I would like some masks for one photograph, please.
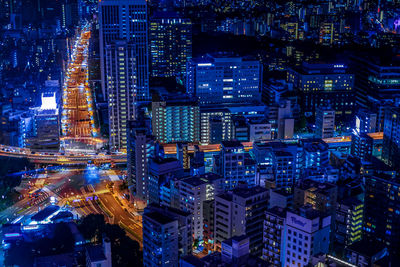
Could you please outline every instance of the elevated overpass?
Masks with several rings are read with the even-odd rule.
[[[90,161],[96,164],[109,163],[127,163],[127,155],[124,153],[114,153],[110,154],[102,153],[73,152],[71,151],[63,153],[64,152],[39,152],[31,151],[30,149],[3,145],[0,144],[0,156],[19,158],[26,158],[33,163],[68,165],[81,164],[86,164]],[[322,139],[328,144],[330,148],[342,147],[347,146],[351,146],[351,136],[343,136],[341,137],[337,137]],[[199,149],[199,150],[206,153],[218,153],[221,149],[221,145],[219,144],[200,145],[196,144],[188,144],[188,153],[194,153],[196,145]],[[176,144],[162,144],[165,154],[170,155],[176,154]],[[374,144],[381,144],[383,139],[383,132],[372,133],[368,134],[374,139]],[[253,142],[243,142],[244,149],[247,151],[251,150],[253,146]],[[274,142],[279,140],[270,140]]]
[[[126,154],[119,153],[119,154],[90,153],[73,153],[69,152],[65,153],[61,152],[36,152],[26,148],[22,148],[10,146],[0,145],[0,156],[15,158],[26,158],[31,162],[37,164],[43,164],[66,165],[73,165],[86,164],[90,161],[95,164],[112,163],[126,163]]]

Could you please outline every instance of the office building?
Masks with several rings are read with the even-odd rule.
[[[122,62],[118,62],[118,66],[127,72],[132,71],[134,77],[128,77],[134,81],[136,92],[136,102],[149,101],[149,75],[148,52],[148,37],[147,1],[143,0],[103,0],[99,2],[99,23],[100,27],[99,31],[100,43],[101,75],[103,95],[108,99],[108,76],[113,74],[106,71],[106,47],[116,41],[121,40],[133,43],[133,52],[132,57],[129,57],[129,61]],[[131,70],[130,61],[136,62]]]
[[[360,266],[364,267],[371,266],[389,266],[398,260],[394,259],[393,261],[388,261],[389,255],[389,251],[385,245],[375,241],[371,240],[362,240],[348,246],[344,250],[344,256],[347,261],[351,264],[355,266]]]
[[[293,206],[293,193],[292,191],[288,191],[284,189],[270,189],[269,192],[269,208],[277,207],[284,208],[292,208]]]
[[[338,201],[336,209],[335,220],[335,229],[334,234],[336,243],[344,246],[348,246],[362,239],[362,233],[364,210],[364,203],[356,198],[348,198],[343,200]]]
[[[288,34],[288,39],[291,40],[303,40],[304,38],[304,29],[301,28],[301,24],[299,28],[299,22],[286,22],[286,23],[282,25],[282,27]]]
[[[144,121],[140,120],[130,122],[128,130],[128,142],[127,159],[128,181],[131,195],[136,203],[138,201],[146,204],[149,198],[148,189],[148,167],[149,159],[154,156],[154,137],[150,135],[150,129],[146,126]]]
[[[258,182],[259,184],[268,188],[273,188],[287,190],[290,192],[294,183],[300,178],[301,163],[302,159],[301,148],[298,144],[281,142],[269,142],[265,143],[259,142],[254,142],[251,153],[256,161],[258,166]]]
[[[214,196],[223,192],[224,184],[224,178],[216,174],[210,173],[206,173],[206,174],[183,179],[179,181],[179,189],[180,209],[188,212],[192,214],[193,218],[191,223],[193,231],[193,238],[197,240],[203,240],[203,202],[214,199]]]
[[[286,80],[279,80],[271,78],[263,84],[262,93],[262,102],[269,106],[273,105],[280,102],[280,100],[284,99],[285,98],[292,92],[293,92],[293,84],[291,83],[286,82]]]
[[[312,139],[303,139],[300,141],[301,145],[303,148],[303,158],[302,160],[304,169],[305,168],[315,167],[320,168],[327,167],[329,164],[329,150],[328,152],[329,147],[327,143],[320,139],[316,139],[310,138]]]
[[[247,122],[249,134],[249,141],[252,142],[262,141],[271,140],[272,138],[272,134],[271,125],[267,120],[265,117],[255,117],[253,118],[248,118]]]
[[[228,54],[214,54],[212,55],[207,55],[201,58],[192,59],[188,62],[186,84],[187,82],[187,92],[191,95],[199,98],[200,104],[242,103],[249,103],[259,101],[261,96],[262,72],[262,66],[259,61],[242,57],[238,57]]]
[[[232,118],[232,124],[233,140],[235,140],[241,142],[248,142],[249,140],[249,131],[245,116],[239,115],[237,115]]]
[[[249,254],[250,249],[249,248],[249,239],[250,238],[245,235],[241,235],[239,236],[235,236],[229,239],[222,242],[221,251],[221,255],[222,261],[230,265],[233,265],[238,264],[243,257]]]
[[[315,126],[316,124],[315,133],[316,137],[324,139],[325,138],[329,138],[334,136],[335,128],[335,111],[330,108],[326,107],[318,107],[316,111],[316,121]]]
[[[246,117],[242,115],[237,115],[232,118],[232,127],[233,139],[237,141],[244,142],[250,142],[272,140],[272,134],[271,125],[264,116]]]
[[[274,178],[274,185],[271,187],[278,189],[283,189],[291,193],[295,181],[296,163],[296,159],[294,155],[290,152],[286,151],[277,150],[272,152],[272,162]]]
[[[200,109],[200,126],[201,131],[200,136],[200,142],[203,144],[209,144],[220,143],[223,141],[228,141],[233,138],[232,131],[232,120],[231,111],[227,108],[221,108],[202,106]]]
[[[342,64],[319,64],[308,63],[304,62],[301,67],[288,69],[287,82],[293,84],[293,88],[300,93],[300,104],[302,112],[304,112],[306,116],[310,116],[314,117],[318,107],[325,106],[331,106],[335,111],[338,122],[345,125],[349,125],[352,123],[354,106],[355,101],[354,96],[354,74],[349,73],[347,66]]]
[[[323,253],[328,253],[330,240],[329,236],[330,234],[331,215],[326,215],[316,210],[304,207],[299,211],[288,211],[286,215],[286,225],[287,231],[285,245],[286,258],[284,262],[282,262],[283,266],[301,266],[299,267],[308,266],[313,256]]]
[[[280,100],[279,102],[268,106],[268,121],[271,125],[271,135],[272,139],[289,139],[293,138],[294,130],[294,111],[290,100]]]
[[[385,106],[395,104],[400,95],[399,81],[400,79],[400,65],[394,54],[387,58],[379,54],[373,55],[369,54],[362,56],[356,56],[352,57],[352,65],[355,75],[355,86],[357,106],[375,113],[377,117],[376,128],[375,132],[382,132],[384,128]]]
[[[385,174],[380,174],[365,178],[365,197],[364,201],[365,209],[364,214],[363,237],[377,241],[387,246],[390,251],[398,251],[400,247],[400,184],[399,179]]]
[[[265,217],[265,212],[267,208],[267,189],[258,186],[250,188],[246,188],[243,184],[242,187],[238,187],[233,190],[215,197],[215,212],[214,216],[215,220],[215,239],[214,241],[216,250],[220,251],[222,242],[234,236],[247,235],[250,240],[250,253],[257,255],[261,255],[262,249],[263,222]]]
[[[159,100],[153,100],[152,105],[152,125],[153,133],[157,140],[162,143],[177,142],[200,142],[200,110],[198,104],[194,99],[185,97],[179,97],[177,96],[173,98],[164,97]]]
[[[356,157],[362,160],[368,161],[371,160],[373,149],[373,145],[374,141],[372,137],[370,137],[367,133],[363,132],[364,133],[360,133],[356,130],[353,130],[351,137],[351,154]]]
[[[193,239],[193,235],[191,223],[192,219],[192,214],[188,212],[182,211],[182,210],[160,205],[154,204],[150,204],[145,211],[147,212],[152,211],[160,213],[168,217],[178,221],[178,249],[179,247],[178,256],[182,257],[186,255],[190,255],[192,253]]]
[[[314,209],[326,213],[333,215],[335,211],[336,207],[337,200],[338,194],[338,189],[336,185],[328,183],[322,183],[314,181],[310,179],[304,179],[297,184],[294,188],[294,200],[293,205],[295,209],[297,209],[305,205],[309,205]]]
[[[157,204],[161,203],[161,197],[162,191],[161,189],[162,185],[169,184],[174,179],[183,177],[183,169],[180,161],[174,158],[164,158],[157,157],[149,159],[149,164],[147,189],[149,197],[148,198],[148,203],[153,203]]]
[[[161,212],[149,210],[144,212],[143,219],[143,265],[147,267],[164,266],[178,266],[178,220]]]
[[[356,123],[355,130],[360,133],[371,133],[376,132],[377,128],[377,114],[369,110],[361,109],[356,115]]]
[[[244,151],[244,147],[240,142],[236,141],[223,141],[221,145],[221,151],[220,155],[214,156],[214,168],[215,172],[219,174],[225,178],[225,185],[224,185],[226,189],[232,189],[236,187],[239,183],[243,182],[251,186],[256,185],[256,162],[251,158],[249,154]]]
[[[32,133],[27,133],[29,136],[26,141],[26,147],[34,151],[48,151],[57,152],[60,148],[60,120],[59,111],[56,99],[56,93],[43,93],[41,96],[41,105],[38,109],[34,110],[32,125]]]
[[[179,15],[171,12],[158,12],[151,18],[149,30],[151,69],[151,75],[157,77],[169,77],[176,76],[180,78],[184,78],[186,74],[186,62],[192,58],[192,24],[190,19],[180,17]]]
[[[382,158],[384,162],[390,166],[400,170],[400,161],[399,157],[400,153],[400,108],[387,108],[385,112],[384,129]]]
[[[286,226],[286,209],[276,206],[269,209],[265,212],[265,217],[263,229],[263,244],[262,259],[270,263],[275,267],[279,267],[283,266],[282,263],[284,263],[286,258],[285,244]]]
[[[127,133],[128,121],[136,119],[136,81],[132,77],[136,76],[135,68],[137,63],[135,60],[135,45],[126,41],[115,41],[111,44],[107,44],[105,50],[105,69],[107,74],[106,78],[109,122],[109,143],[111,151],[126,151],[127,147]]]

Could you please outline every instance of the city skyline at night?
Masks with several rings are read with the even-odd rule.
[[[68,266],[107,267],[115,266],[176,267],[237,266],[311,267],[381,267],[398,266],[400,256],[400,0],[52,0],[0,0],[0,215],[1,231],[0,266]]]

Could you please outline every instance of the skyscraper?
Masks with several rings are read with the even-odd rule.
[[[183,78],[186,73],[186,66],[187,60],[190,60],[192,56],[192,24],[189,19],[180,17],[179,15],[169,12],[161,12],[155,14],[151,20],[149,29],[151,66],[151,72],[153,76],[160,77],[167,77],[176,76]]]
[[[144,0],[105,0],[99,2],[100,32],[100,58],[102,87],[104,98],[108,100],[109,115],[110,123],[110,149],[116,151],[126,150],[127,136],[127,121],[135,118],[135,109],[138,103],[149,100],[149,77],[148,54],[147,25],[147,2]]]
[[[109,124],[109,142],[111,150],[116,151],[126,150],[127,144],[127,125],[129,120],[135,120],[135,96],[136,80],[131,78],[136,76],[135,70],[136,66],[135,55],[135,45],[130,42],[124,41],[114,41],[113,44],[107,44],[105,52],[106,52],[106,71],[107,75],[106,80],[107,85]]]
[[[106,46],[116,40],[124,40],[132,42],[134,45],[135,54],[133,60],[136,61],[135,71],[136,75],[132,77],[135,81],[136,85],[136,101],[145,101],[149,99],[149,77],[148,54],[147,16],[147,1],[143,0],[104,0],[99,2],[100,34],[100,48],[102,76],[102,85],[103,93],[106,97],[107,85],[107,72],[105,67],[106,57]],[[128,65],[123,64],[119,64],[119,67],[128,68]]]
[[[127,156],[128,182],[132,196],[133,196],[135,201],[137,205],[139,200],[144,206],[147,202],[149,197],[148,192],[148,162],[150,157],[153,156],[154,146],[154,138],[150,134],[150,132],[143,121],[138,120],[130,122],[128,133],[128,147]]]

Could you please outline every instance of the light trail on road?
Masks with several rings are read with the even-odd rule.
[[[95,118],[94,102],[92,92],[88,84],[88,60],[89,40],[91,36],[90,26],[87,23],[82,29],[75,42],[71,58],[67,68],[66,75],[62,96],[63,100],[62,111],[62,116],[61,120],[63,137],[61,139],[65,149],[71,149],[94,150],[104,141],[97,136],[99,131],[95,126]]]

